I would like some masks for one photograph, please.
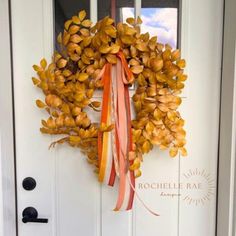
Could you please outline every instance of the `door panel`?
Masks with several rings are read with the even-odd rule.
[[[187,189],[183,189],[181,193],[182,195],[179,206],[179,235],[187,235],[187,232],[191,232],[191,236],[206,235],[215,235],[216,199],[217,170],[218,148],[218,139],[220,93],[222,40],[223,1],[219,0],[210,0],[206,1],[183,1],[182,12],[182,19],[183,25],[181,36],[181,48],[183,48],[183,53],[188,62],[187,71],[190,79],[186,82],[185,98],[180,110],[186,120],[187,140],[187,146],[189,153],[188,158],[180,158],[180,182],[190,182],[194,183],[199,182],[202,184],[202,189],[197,192]],[[183,199],[187,197],[191,193],[192,203]],[[200,201],[197,205],[193,200]]]
[[[171,159],[166,152],[155,149],[149,154],[145,156],[145,160],[142,166],[143,174],[137,181],[137,193],[150,208],[160,213],[160,217],[155,217],[147,212],[140,201],[136,198],[132,212],[112,212],[117,195],[116,188],[100,185],[83,155],[77,150],[64,145],[48,150],[48,145],[56,138],[43,135],[39,132],[40,120],[45,114],[35,106],[35,99],[42,97],[41,92],[33,86],[30,78],[35,75],[31,67],[43,57],[49,60],[52,54],[54,45],[53,24],[53,0],[23,1],[12,0],[12,24],[13,46],[15,122],[17,171],[18,223],[19,236],[53,236],[80,235],[97,236],[120,235],[129,236],[133,235],[140,236],[146,235],[151,236],[157,235],[170,236],[188,236],[190,231],[192,236],[215,236],[215,209],[217,166],[219,104],[221,47],[222,0],[194,1],[183,0],[181,4],[180,16],[181,22],[181,47],[183,56],[187,61],[187,71],[189,78],[183,96],[183,102],[180,109],[186,123],[189,156],[185,158],[179,158]],[[25,224],[21,221],[23,209],[31,205],[37,209],[40,217],[49,219],[48,224],[37,224],[29,223]],[[27,191],[22,188],[23,179],[29,176],[34,177],[38,184],[33,191]],[[91,4],[91,19],[96,19],[96,13]],[[209,200],[203,197],[210,191]],[[136,6],[141,6],[140,1],[135,0]],[[169,7],[173,7],[172,2],[176,1],[169,1]],[[142,12],[140,8],[132,12]],[[98,120],[98,115],[92,119]],[[146,1],[143,7],[150,1]],[[96,5],[95,1],[90,2]],[[199,204],[194,203],[199,200]]]

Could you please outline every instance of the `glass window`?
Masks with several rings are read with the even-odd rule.
[[[79,11],[84,10],[86,11],[88,19],[90,16],[90,1],[88,0],[54,0],[54,15],[55,23],[54,21],[55,27],[55,38],[61,32],[63,32],[64,26],[65,21],[66,21],[74,15],[76,15]]]
[[[98,0],[98,19],[101,19],[105,17],[106,16],[111,16],[112,6],[112,1],[115,5],[115,8],[116,22],[123,22],[129,17],[134,17],[134,0]]]
[[[173,48],[177,48],[178,30],[178,18],[179,0],[143,0],[142,3],[141,13],[141,17],[143,22],[141,29],[142,33],[149,32],[150,36],[157,36],[159,42],[164,43],[169,43]]]

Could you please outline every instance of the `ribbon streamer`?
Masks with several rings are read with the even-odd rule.
[[[135,191],[135,180],[134,171],[130,170],[129,166],[133,164],[133,160],[129,160],[129,155],[133,150],[134,145],[132,138],[131,117],[130,100],[128,86],[134,80],[133,75],[129,68],[123,53],[121,51],[117,53],[117,62],[114,66],[109,63],[105,64],[101,72],[96,79],[101,79],[103,87],[102,109],[101,114],[101,124],[107,127],[113,123],[115,128],[110,132],[99,131],[98,136],[98,149],[99,171],[98,178],[100,182],[104,182],[105,178],[108,185],[113,186],[115,182],[116,178],[118,178],[119,184],[118,197],[114,211],[118,211],[122,209],[127,210],[132,209]],[[138,198],[147,210],[154,215],[158,216],[159,215],[148,208],[137,194]]]
[[[134,190],[126,179],[128,174],[133,186],[135,186],[134,176],[134,172],[129,170],[129,165],[131,165],[133,161],[129,161],[129,153],[132,149],[133,145],[132,140],[131,125],[130,102],[128,87],[129,82],[133,80],[132,72],[129,69],[126,61],[122,52],[118,52],[117,55],[117,64],[113,66],[108,63],[105,65],[100,75],[98,76],[101,80],[103,87],[102,109],[101,116],[101,124],[107,126],[111,125],[111,121],[113,121],[115,125],[113,132],[105,132],[99,131],[98,138],[98,148],[99,170],[98,178],[100,182],[103,182],[106,176],[109,175],[108,185],[113,186],[116,178],[119,177],[119,192],[115,210],[119,210],[122,208],[128,210],[132,208],[134,196]],[[108,152],[108,148],[112,148],[112,161],[109,159]],[[108,161],[112,162],[110,170],[109,169]],[[111,76],[113,71],[115,74],[115,76]],[[111,145],[109,145],[109,140],[111,141]]]

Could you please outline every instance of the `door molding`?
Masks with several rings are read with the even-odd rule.
[[[0,0],[0,19],[2,30],[2,34],[0,38],[0,69],[1,73],[0,86],[0,235],[9,236],[13,236],[17,235],[16,206],[15,176],[15,169],[14,146],[14,117],[13,94],[12,65],[11,44],[10,1],[6,0]]]
[[[224,22],[222,64],[222,75],[221,98],[220,127],[219,153],[218,168],[218,194],[217,217],[217,236],[236,236],[236,195],[236,180],[235,182],[236,174],[236,102],[236,30],[235,26],[236,18],[235,12],[236,6],[235,0],[225,0],[224,13]]]

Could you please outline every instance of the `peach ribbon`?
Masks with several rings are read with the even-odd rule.
[[[99,131],[98,136],[98,149],[99,171],[98,178],[100,182],[104,182],[105,176],[109,176],[108,185],[113,186],[117,176],[119,179],[119,186],[117,202],[114,210],[117,211],[124,209],[128,210],[132,209],[134,197],[134,192],[145,208],[154,215],[159,216],[155,212],[149,209],[135,191],[135,180],[134,171],[129,170],[129,166],[133,164],[133,160],[129,160],[129,153],[133,151],[133,145],[131,123],[131,117],[130,100],[128,87],[129,83],[133,81],[134,77],[128,66],[127,62],[123,53],[121,51],[117,53],[117,62],[114,66],[116,75],[114,79],[112,76],[112,65],[108,63],[104,65],[103,69],[96,79],[101,79],[103,87],[102,109],[101,114],[101,122],[109,126],[113,121],[115,124],[115,128],[110,132],[103,132]],[[109,139],[112,139],[112,154],[110,157],[108,153],[109,145]],[[108,164],[109,160],[112,164],[110,170]]]
[[[127,173],[133,186],[135,187],[134,172],[129,170],[129,166],[133,162],[128,160],[128,155],[130,151],[132,151],[133,144],[132,142],[131,125],[130,102],[128,87],[129,82],[133,80],[133,73],[129,70],[128,65],[122,52],[117,52],[116,76],[116,81],[112,81],[111,71],[112,69],[112,65],[108,63],[105,65],[97,79],[101,78],[103,89],[102,107],[101,116],[101,123],[107,124],[107,126],[111,124],[111,115],[113,115],[115,125],[113,137],[113,144],[112,166],[109,175],[110,175],[108,185],[113,186],[117,175],[119,178],[119,192],[115,210],[120,210],[123,205],[126,194],[129,195],[126,209],[128,210],[132,208],[134,196],[134,190],[127,181]],[[100,182],[104,181],[105,176],[109,170],[107,162],[108,162],[108,146],[109,132],[98,132],[98,148],[99,170],[98,178]],[[112,83],[116,85],[112,87]]]

